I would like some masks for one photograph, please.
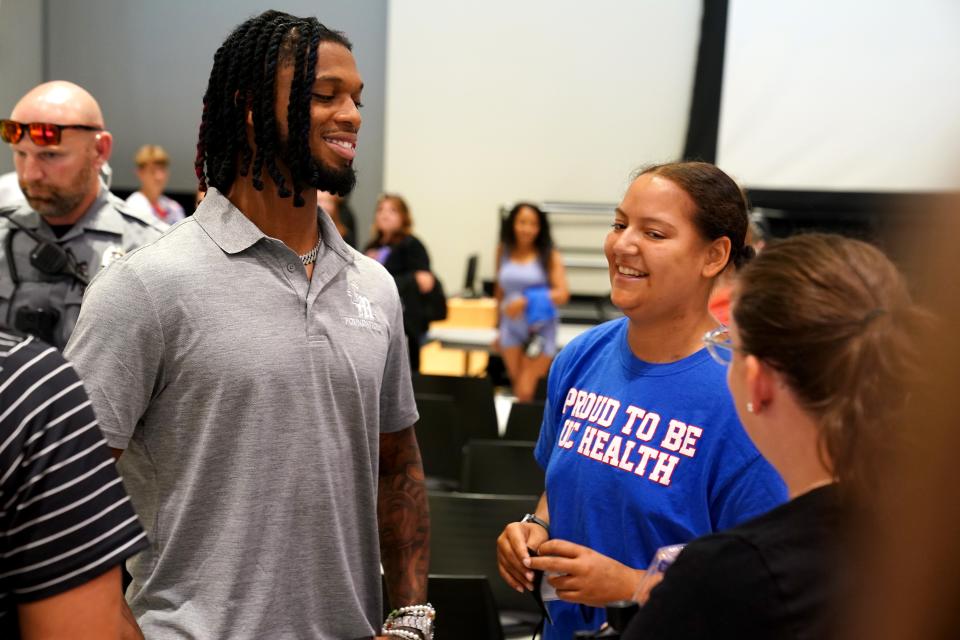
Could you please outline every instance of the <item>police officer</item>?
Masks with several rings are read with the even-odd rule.
[[[56,81],[39,85],[26,94],[15,106],[9,120],[0,120],[0,138],[11,146],[19,185],[28,203],[17,208],[0,212],[0,322],[37,336],[63,349],[74,327],[87,282],[102,268],[118,257],[160,236],[167,226],[151,217],[130,210],[102,184],[98,174],[112,151],[112,136],[104,127],[103,116],[95,99],[86,90],[70,82]]]

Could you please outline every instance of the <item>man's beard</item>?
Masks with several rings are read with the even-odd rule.
[[[280,141],[281,146],[280,155],[282,160],[287,167],[300,166],[299,175],[296,176],[301,184],[305,184],[320,190],[345,197],[351,193],[356,184],[356,173],[352,164],[339,168],[327,166],[323,161],[311,155],[306,162],[301,165],[295,162],[291,155],[290,148],[285,139]]]
[[[55,218],[66,216],[74,211],[88,194],[88,187],[92,178],[92,167],[87,166],[82,168],[78,174],[76,180],[66,187],[58,188],[47,187],[43,185],[33,186],[23,181],[18,182],[22,191],[31,208],[42,216]]]
[[[311,157],[306,169],[309,175],[303,177],[303,181],[317,189],[344,197],[351,193],[356,184],[356,171],[351,164],[339,169],[328,167],[323,162]]]

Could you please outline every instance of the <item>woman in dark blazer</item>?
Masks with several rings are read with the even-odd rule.
[[[421,342],[426,333],[429,322],[423,302],[423,297],[434,289],[436,281],[430,270],[430,261],[426,248],[412,233],[413,222],[407,204],[400,196],[385,194],[379,198],[372,230],[372,239],[365,249],[365,254],[379,261],[395,279],[403,307],[404,328],[408,341],[411,370],[414,374],[419,371]]]

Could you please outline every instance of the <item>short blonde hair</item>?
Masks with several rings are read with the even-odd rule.
[[[135,163],[138,168],[142,168],[149,164],[154,164],[169,165],[170,159],[166,151],[159,145],[146,144],[139,148],[135,155]]]

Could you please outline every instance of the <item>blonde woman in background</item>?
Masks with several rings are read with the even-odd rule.
[[[151,214],[160,220],[169,224],[173,224],[185,218],[185,213],[181,205],[174,200],[162,194],[169,179],[169,157],[167,153],[161,146],[148,144],[141,147],[135,155],[136,173],[142,188],[129,196],[126,202],[131,208],[146,214]]]

